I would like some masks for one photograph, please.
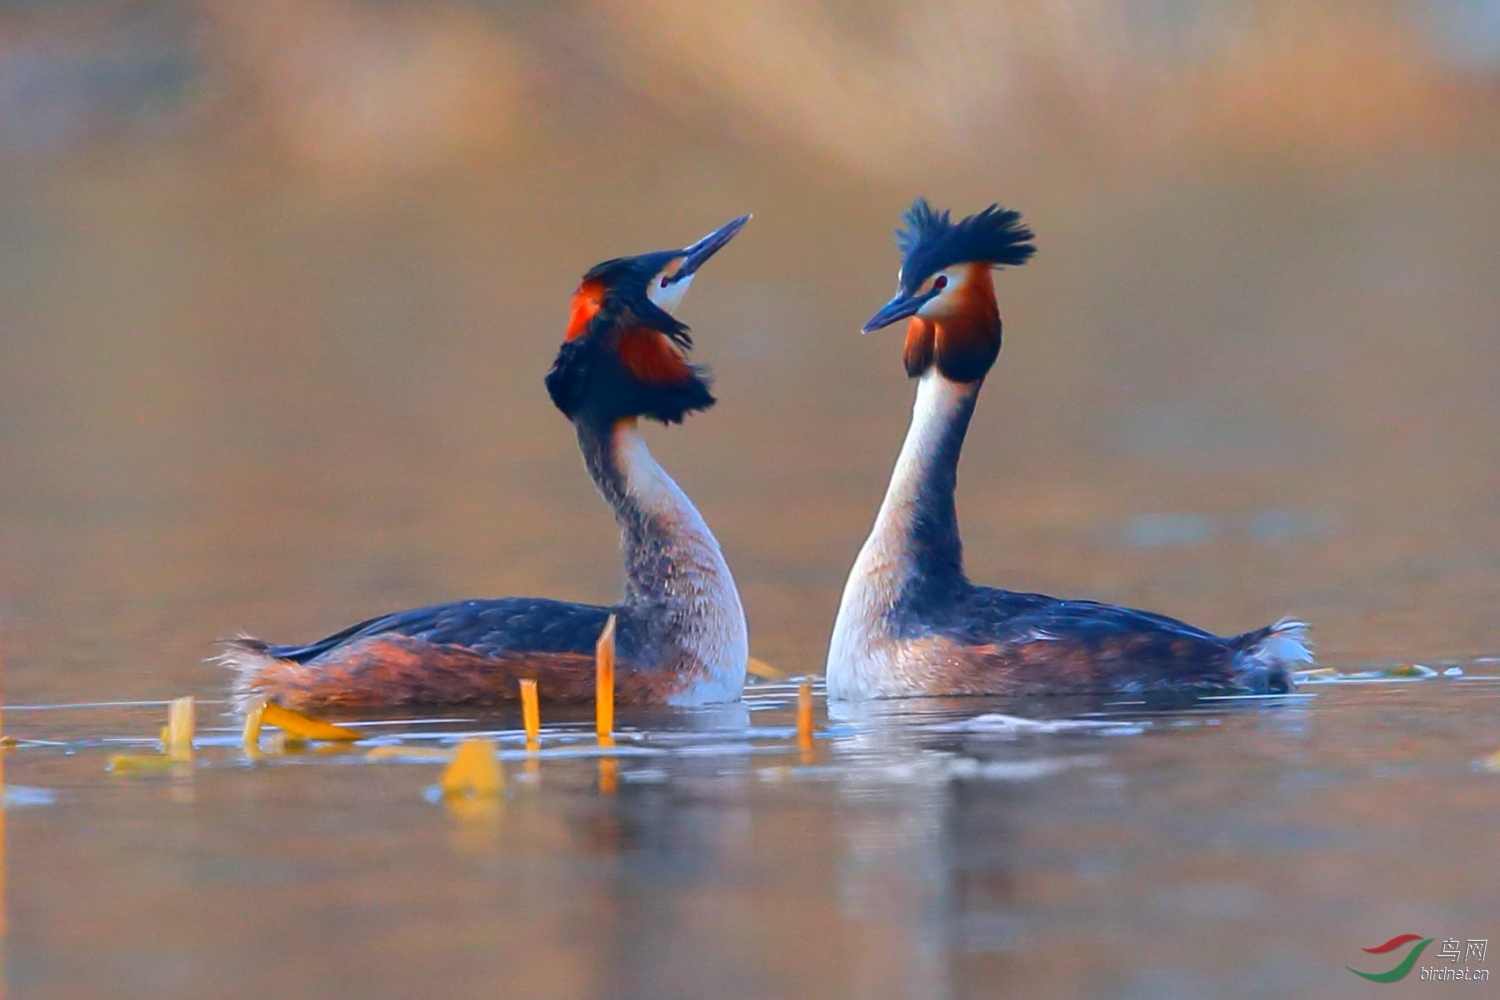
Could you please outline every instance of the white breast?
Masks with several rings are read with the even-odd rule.
[[[851,570],[844,589],[829,648],[825,672],[830,700],[856,700],[919,694],[905,665],[901,645],[886,624],[911,570],[911,534],[918,488],[954,414],[960,410],[973,388],[951,382],[933,370],[920,378],[911,423],[874,525]]]

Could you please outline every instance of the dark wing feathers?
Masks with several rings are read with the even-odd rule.
[[[510,598],[496,600],[470,600],[404,611],[373,618],[313,643],[301,646],[272,646],[266,651],[274,658],[305,663],[363,639],[391,635],[420,640],[437,645],[461,646],[486,657],[520,653],[552,654],[563,653],[590,654],[612,608],[533,598]]]
[[[1231,641],[1164,615],[1086,601],[1066,600],[978,587],[958,609],[946,633],[995,662],[995,668],[1012,672],[1019,689],[1074,689],[1094,692],[1157,689],[1233,689],[1241,686],[1235,667],[1236,646]]]
[[[1082,636],[1099,637],[1127,634],[1160,633],[1164,636],[1211,642],[1227,647],[1225,640],[1206,631],[1165,615],[1082,600],[1061,600],[1038,594],[1012,592],[985,587],[975,587],[959,615],[976,641],[999,642],[1037,631],[1058,635],[1077,634]]]

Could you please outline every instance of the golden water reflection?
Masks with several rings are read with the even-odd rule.
[[[428,793],[441,765],[364,761],[362,754],[273,756],[247,768],[231,731],[200,746],[190,803],[172,802],[172,777],[106,777],[99,736],[130,731],[148,717],[121,710],[25,717],[25,732],[75,740],[75,754],[35,747],[14,752],[12,779],[63,791],[57,804],[11,813],[13,847],[56,864],[13,869],[15,980],[26,996],[250,995],[268,990],[336,997],[405,995],[891,997],[1024,995],[1137,996],[1170,988],[1217,996],[1360,995],[1343,965],[1390,926],[1431,924],[1474,935],[1500,911],[1492,880],[1481,878],[1489,841],[1471,835],[1500,819],[1500,783],[1470,763],[1494,743],[1495,682],[1435,681],[1319,689],[1315,696],[1120,718],[1144,723],[1016,737],[972,719],[1016,706],[990,700],[878,706],[819,718],[819,758],[804,764],[796,742],[795,688],[757,697],[749,730],[681,715],[621,716],[629,746],[670,748],[666,755],[618,757],[616,790],[597,787],[600,759],[534,758],[541,780],[510,780],[505,797],[441,804]],[[520,717],[484,721],[521,752]],[[586,714],[567,737],[591,745]]]

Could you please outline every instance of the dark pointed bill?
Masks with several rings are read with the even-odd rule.
[[[749,213],[731,221],[683,250],[683,262],[677,271],[667,279],[670,284],[691,276],[704,263],[727,244],[744,226],[752,218]]]
[[[903,292],[899,292],[863,325],[861,332],[868,333],[881,329],[913,315],[927,302],[938,294],[938,290],[934,289],[922,294],[908,296]]]

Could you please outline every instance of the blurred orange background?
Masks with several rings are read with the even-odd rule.
[[[1495,653],[1500,564],[1496,250],[1500,250],[1500,6],[1480,0],[1326,3],[754,3],[35,2],[0,5],[0,621],[11,698],[113,698],[223,689],[206,656],[213,638],[246,629],[284,641],[307,639],[378,611],[460,597],[528,593],[609,602],[619,588],[615,532],[541,386],[577,275],[600,258],[685,243],[743,210],[758,217],[696,286],[685,312],[718,379],[721,407],[652,443],[717,530],[745,593],[756,654],[790,671],[818,670],[842,579],[875,509],[908,413],[895,337],[858,337],[857,326],[889,293],[897,261],[888,234],[915,193],[967,213],[996,200],[1023,211],[1040,236],[1036,262],[1000,280],[1007,339],[967,448],[960,498],[971,575],[985,583],[1143,605],[1231,633],[1292,613],[1312,619],[1324,659],[1426,659]]]

